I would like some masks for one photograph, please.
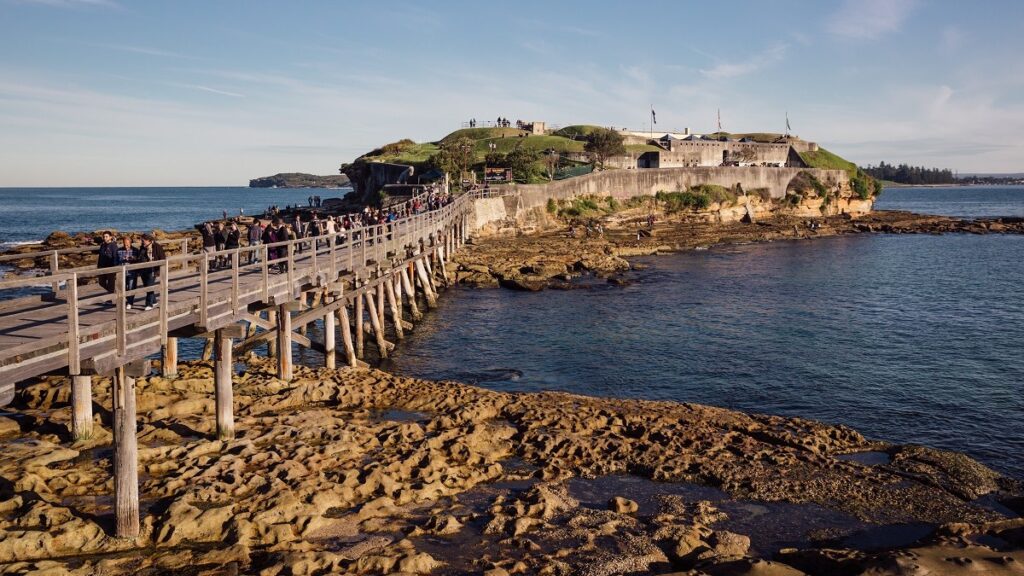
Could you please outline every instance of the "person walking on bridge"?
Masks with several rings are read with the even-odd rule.
[[[137,262],[158,262],[166,259],[165,253],[161,245],[155,242],[154,238],[151,234],[147,233],[142,236],[142,245],[138,252]],[[148,287],[152,286],[155,282],[159,271],[158,267],[139,269],[136,274],[142,282],[143,286]],[[146,297],[145,306],[144,310],[148,311],[153,309],[156,304],[156,293],[153,291],[148,291]],[[127,297],[127,301],[129,308],[134,303],[134,295]]]
[[[112,233],[108,231],[104,231],[102,235],[102,242],[100,246],[98,255],[97,268],[107,268],[117,266],[117,252],[118,248]],[[116,275],[112,274],[105,274],[98,277],[99,284],[109,293],[113,293],[115,289]],[[107,303],[112,304],[109,300]]]
[[[138,252],[133,246],[131,235],[126,234],[121,237],[121,246],[117,252],[117,263],[120,267],[136,263]],[[126,271],[125,276],[125,286],[126,290],[134,290],[137,285],[138,277],[136,271]],[[128,296],[126,308],[131,309],[132,296]]]
[[[263,233],[263,228],[260,220],[256,219],[249,227],[247,232],[248,240],[248,244],[251,248],[260,245]],[[258,250],[250,250],[248,256],[248,261],[250,265],[258,261]]]

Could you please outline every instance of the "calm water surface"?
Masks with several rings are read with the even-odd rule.
[[[0,248],[9,243],[39,241],[55,230],[62,230],[70,233],[106,229],[142,231],[187,229],[204,220],[221,217],[225,210],[231,215],[237,215],[241,209],[250,214],[262,212],[270,205],[306,204],[310,194],[318,194],[324,198],[341,197],[351,189],[265,189],[242,187],[166,188],[0,188]]]
[[[600,284],[590,289],[528,293],[499,290],[462,290],[444,299],[436,314],[403,343],[391,364],[392,370],[419,377],[459,379],[502,390],[561,390],[595,395],[696,402],[758,412],[806,417],[852,426],[871,438],[964,451],[996,469],[1024,479],[1024,237],[993,235],[862,236],[730,247],[635,260],[650,268],[630,274],[635,283],[623,289]],[[947,214],[999,215],[1003,201],[1024,209],[1024,189],[994,189],[999,201],[983,198],[987,189],[939,190]],[[893,189],[878,204],[923,212],[913,197],[937,190]],[[921,203],[941,202],[928,195]]]

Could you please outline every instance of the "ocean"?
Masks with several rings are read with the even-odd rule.
[[[409,376],[459,380],[507,391],[560,390],[593,395],[695,402],[754,412],[804,417],[853,427],[870,438],[962,451],[1003,472],[1024,480],[1024,252],[1024,237],[995,235],[873,235],[738,246],[635,259],[649,267],[629,274],[632,284],[621,288],[594,281],[589,289],[535,293],[461,288],[446,292],[438,308],[405,339],[385,368]],[[348,190],[298,190],[231,188],[0,189],[0,243],[39,240],[54,230],[182,229],[222,213],[259,212],[271,204],[305,203],[311,193],[337,197]],[[1024,216],[1024,187],[887,189],[875,207],[956,216]],[[202,342],[182,341],[181,358],[196,358]],[[295,362],[319,363],[319,354],[297,348]]]
[[[250,215],[263,212],[269,205],[307,204],[308,196],[317,194],[324,198],[341,197],[352,189],[279,189],[236,187],[154,187],[150,188],[0,188],[0,248],[21,243],[38,242],[57,229],[72,233],[84,231],[89,232],[105,229],[139,231],[163,230],[168,231],[188,229],[201,221],[222,217],[225,211],[232,217],[243,211]]]

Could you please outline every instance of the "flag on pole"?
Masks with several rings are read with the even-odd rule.
[[[718,109],[717,118],[717,128],[720,133],[722,130],[721,117],[720,113],[720,109]]]
[[[651,114],[652,124],[656,124],[656,115],[652,105],[651,112]]]
[[[787,134],[791,129],[790,122],[788,116],[788,110],[786,113],[786,128]]]

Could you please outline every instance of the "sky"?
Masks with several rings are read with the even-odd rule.
[[[281,172],[337,173],[338,166],[377,146],[400,139],[437,140],[472,118],[541,120],[553,125],[590,124],[647,130],[652,105],[659,130],[715,131],[719,109],[723,128],[731,132],[784,131],[787,112],[794,132],[862,165],[885,161],[987,173],[1024,172],[1024,1],[861,0],[688,2],[650,0],[640,4],[591,0],[376,2],[312,0],[0,0],[0,187],[246,185],[249,179]]]

